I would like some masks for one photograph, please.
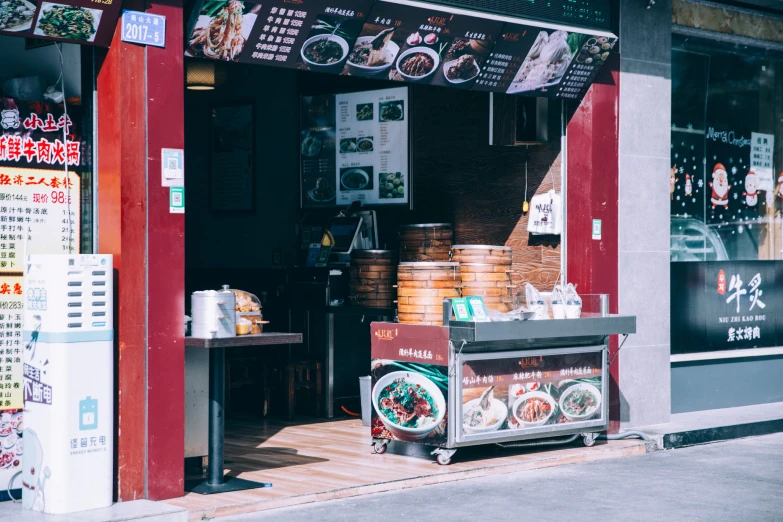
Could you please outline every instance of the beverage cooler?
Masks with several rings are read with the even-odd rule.
[[[112,255],[60,255],[28,255],[25,266],[24,367],[25,422],[22,485],[22,502],[25,509],[52,514],[60,514],[112,506],[114,418],[113,337],[113,288]]]
[[[444,304],[444,326],[415,325],[377,322],[372,324],[372,415],[371,428],[373,451],[383,454],[390,440],[432,446],[440,464],[448,464],[458,448],[483,444],[513,445],[518,441],[557,437],[566,443],[581,437],[586,446],[593,445],[598,433],[609,428],[609,397],[608,349],[610,335],[636,333],[636,317],[586,314],[577,319],[482,322],[451,321],[451,305]]]

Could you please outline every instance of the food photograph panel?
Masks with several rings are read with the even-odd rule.
[[[471,361],[462,363],[462,435],[484,434],[509,430],[528,430],[542,427],[603,420],[603,356],[601,351],[571,354]]]
[[[371,436],[376,439],[395,440],[432,446],[443,446],[447,445],[448,421],[448,329],[437,326],[407,325],[392,323],[372,323],[371,328],[372,349],[371,374]]]
[[[207,0],[203,4],[198,18],[186,44],[186,56],[226,61],[239,61],[239,57],[245,48],[251,32],[263,5],[237,0]]]
[[[25,32],[31,29],[36,9],[36,5],[26,0],[4,0],[0,2],[0,33],[5,32]]]
[[[42,2],[34,32],[35,36],[42,36],[64,40],[70,40],[84,42],[94,42],[103,13],[102,10],[55,3]]]
[[[327,207],[336,205],[337,184],[336,165],[335,97],[330,95],[323,96],[309,96],[301,98],[300,111],[300,140],[299,147],[300,155],[301,201],[303,207]]]

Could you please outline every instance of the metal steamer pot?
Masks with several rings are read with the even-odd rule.
[[[224,338],[236,336],[236,312],[235,295],[226,285],[223,290],[216,291],[212,290],[194,292],[191,296],[191,336],[195,338]]]

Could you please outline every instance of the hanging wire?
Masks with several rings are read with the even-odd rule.
[[[71,214],[71,181],[69,176],[68,161],[68,116],[65,86],[64,61],[62,50],[62,43],[56,43],[55,46],[58,51],[60,59],[60,76],[58,80],[60,82],[63,98],[63,116],[64,120],[63,131],[63,143],[65,158],[64,164],[65,176],[66,203],[68,235],[68,253],[72,253],[73,238],[73,234]]]

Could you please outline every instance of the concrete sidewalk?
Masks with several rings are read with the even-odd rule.
[[[482,478],[302,506],[234,517],[220,518],[215,522],[344,521],[386,519],[412,522],[442,519],[452,521],[499,520],[582,521],[602,520],[613,521],[658,522],[662,520],[767,522],[783,520],[783,502],[779,499],[783,485],[783,434],[770,435],[686,448],[676,451],[660,451],[636,457],[564,466]]]

